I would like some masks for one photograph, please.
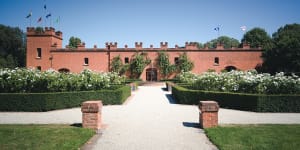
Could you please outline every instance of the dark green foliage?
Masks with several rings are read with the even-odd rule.
[[[81,39],[77,37],[72,36],[69,40],[69,45],[67,45],[71,48],[77,48],[78,44],[82,43],[81,42]]]
[[[300,24],[288,24],[283,27],[279,28],[278,31],[273,34],[273,40],[275,45],[273,49],[265,51],[263,54],[264,64],[263,63],[263,68],[269,72],[273,73],[282,71],[285,72],[289,72],[300,73]]]
[[[227,36],[221,36],[216,39],[214,39],[204,44],[209,48],[216,48],[218,43],[222,43],[224,46],[224,48],[238,47],[240,43],[239,42],[237,39],[231,38]]]
[[[89,91],[67,92],[45,93],[0,93],[0,111],[24,111],[33,112],[46,111],[60,109],[76,107],[80,106],[82,102],[89,100],[102,100],[103,105],[114,104],[121,104],[131,95],[130,86],[125,86],[116,85],[111,87],[111,89],[102,90],[96,91]]]
[[[20,29],[16,27],[16,28],[11,27],[2,25],[0,23],[0,68],[7,68],[24,67],[25,65],[25,53],[26,42],[25,35]]]
[[[120,55],[119,55],[115,57],[114,57],[111,62],[111,66],[110,70],[113,72],[115,72],[119,74],[121,73],[121,70],[124,74],[125,72],[122,71],[123,66],[123,65]]]
[[[178,61],[179,62],[177,66],[178,71],[181,71],[186,72],[191,71],[194,67],[194,63],[190,60],[185,52],[182,54],[180,54]]]
[[[246,33],[243,37],[242,40],[242,42],[246,42],[250,43],[250,47],[256,48],[260,46],[265,50],[269,50],[272,49],[273,45],[271,37],[270,37],[264,29],[256,27],[247,32]]]
[[[193,90],[187,89],[190,85],[177,85],[172,87],[172,94],[178,103],[185,104],[199,104],[199,101],[212,100],[217,101],[222,108],[226,108],[242,110],[250,111],[263,112],[300,112],[300,95],[271,95],[249,94],[240,93],[218,92],[207,91]]]
[[[168,76],[169,75],[174,72],[176,71],[176,67],[175,65],[171,65],[169,59],[169,55],[165,53],[167,52],[164,51],[160,51],[159,53],[158,51],[157,64],[161,74],[163,75],[163,78],[167,78]]]
[[[147,65],[151,63],[151,60],[148,58],[146,53],[136,53],[132,58],[130,62],[130,68],[131,74],[131,78],[139,78],[144,69]]]

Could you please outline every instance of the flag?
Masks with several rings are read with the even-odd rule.
[[[45,11],[47,9],[46,5],[45,3],[44,7]]]
[[[37,22],[38,22],[38,23],[42,21],[42,17],[40,17]]]
[[[220,31],[218,30],[221,28],[217,27],[213,29],[216,31]]]
[[[26,18],[30,18],[32,16],[32,12],[30,12],[26,17]]]
[[[59,23],[60,21],[60,16],[56,18],[55,23]]]
[[[51,18],[51,13],[50,13],[46,15],[47,20],[50,16]]]
[[[243,31],[246,31],[247,29],[247,27],[246,26],[242,26],[239,28]]]

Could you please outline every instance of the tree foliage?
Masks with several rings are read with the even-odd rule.
[[[160,51],[159,53],[158,51],[157,64],[158,66],[161,74],[162,74],[164,78],[167,77],[167,76],[175,71],[176,71],[176,66],[171,64],[170,63],[169,59],[169,55],[164,52],[165,51]]]
[[[151,63],[151,60],[147,58],[146,53],[137,53],[131,58],[130,65],[131,77],[134,78],[139,78],[144,69],[147,65]]]
[[[119,74],[123,65],[120,55],[117,56],[112,59],[111,66],[111,71],[114,72],[118,73]]]
[[[117,74],[122,75],[128,70],[129,66],[130,65],[126,64],[124,65],[122,62],[120,55],[117,56],[112,59],[111,66],[111,71],[114,72],[119,73]]]
[[[250,43],[250,47],[256,48],[260,46],[263,48],[261,49],[267,50],[272,49],[273,45],[271,37],[270,37],[264,29],[256,27],[256,28],[251,29],[250,31],[246,32],[241,41],[244,42],[248,42]]]
[[[77,48],[78,44],[82,43],[81,42],[81,39],[77,37],[72,36],[69,40],[69,44],[68,44],[70,48]]]
[[[264,68],[267,68],[268,71],[272,73],[277,72],[283,71],[284,72],[300,72],[300,24],[288,24],[283,27],[279,28],[278,31],[273,34],[274,48],[270,50],[268,50],[263,53],[264,63]]]
[[[7,26],[1,25],[0,26],[0,68],[7,68],[24,67],[25,65],[25,57],[26,59],[25,53],[25,49],[26,45],[25,35],[19,28],[15,27],[15,28]]]
[[[180,54],[179,58],[178,62],[179,61],[178,65],[177,66],[178,70],[185,72],[191,71],[193,69],[194,65],[194,63],[190,60],[189,59],[186,53],[182,53],[184,54]]]
[[[221,36],[216,39],[214,39],[206,43],[206,44],[208,47],[209,48],[216,48],[218,43],[222,43],[224,46],[224,48],[238,47],[240,44],[240,42],[236,39],[226,36]]]

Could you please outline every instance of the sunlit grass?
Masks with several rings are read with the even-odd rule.
[[[3,150],[21,149],[42,150],[55,150],[53,149],[68,150],[77,149],[90,139],[95,133],[93,130],[77,127],[73,127],[69,125],[0,125],[0,149]]]

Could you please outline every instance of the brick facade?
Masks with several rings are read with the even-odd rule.
[[[260,48],[250,48],[248,44],[243,44],[243,48],[234,48],[224,49],[223,45],[219,45],[214,49],[210,49],[206,47],[201,49],[198,48],[196,43],[192,42],[186,42],[184,48],[179,47],[176,44],[174,48],[170,48],[167,42],[161,42],[159,48],[155,48],[151,44],[149,48],[145,48],[142,42],[136,42],[134,48],[130,48],[126,45],[122,48],[118,48],[118,43],[106,43],[104,48],[97,48],[96,44],[93,48],[85,48],[85,44],[81,43],[76,49],[66,48],[62,48],[62,32],[58,31],[56,32],[54,28],[45,28],[43,33],[37,33],[34,28],[29,27],[27,30],[27,62],[26,64],[28,68],[38,68],[42,70],[46,70],[51,68],[55,70],[75,72],[76,73],[80,72],[85,68],[97,71],[102,71],[106,72],[109,71],[110,61],[116,56],[120,55],[124,64],[126,58],[130,59],[137,52],[146,52],[149,59],[153,62],[146,67],[140,78],[146,81],[146,70],[150,68],[157,69],[158,73],[156,80],[160,80],[159,71],[155,65],[158,51],[164,50],[169,56],[171,64],[175,64],[175,58],[181,54],[186,52],[190,60],[194,62],[194,66],[192,72],[197,73],[201,73],[211,69],[215,70],[218,72],[229,67],[242,70],[246,70],[253,69],[262,63],[261,55],[262,51]],[[38,57],[38,49],[41,48],[41,57]],[[85,64],[86,59],[88,59],[88,64]],[[170,78],[174,77],[174,73]]]

